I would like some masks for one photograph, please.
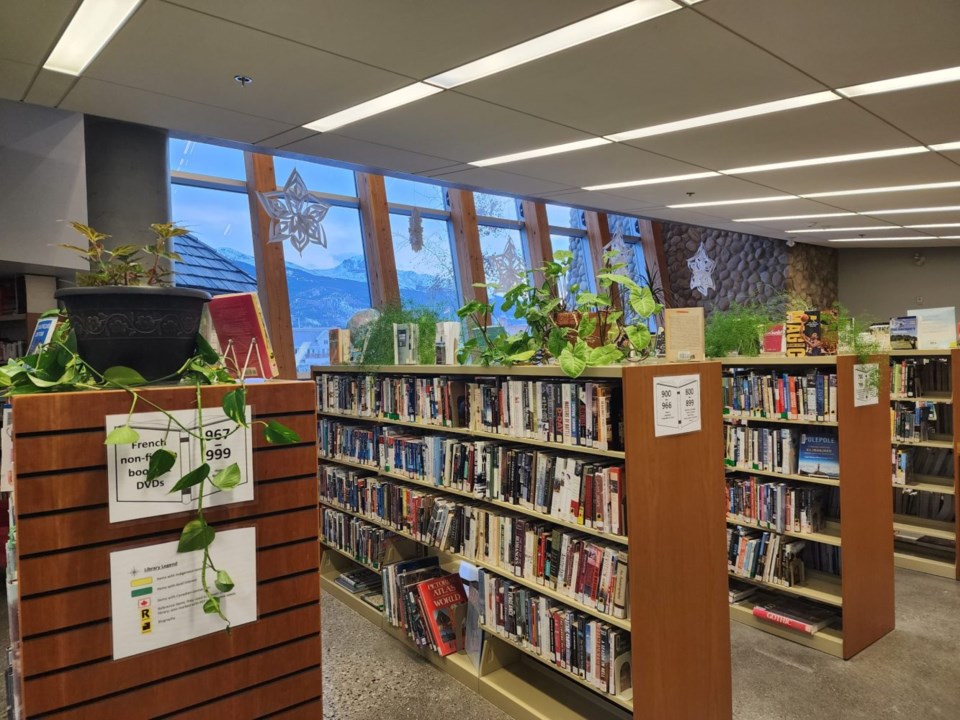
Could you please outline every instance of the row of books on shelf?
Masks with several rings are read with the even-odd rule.
[[[18,358],[23,356],[25,344],[20,340],[8,340],[0,339],[0,363],[5,363],[9,360]]]
[[[384,616],[392,626],[404,629],[413,643],[420,648],[429,648],[443,657],[464,649],[465,626],[467,610],[467,598],[462,581],[458,575],[443,571],[436,556],[402,561],[384,566],[381,571],[384,602]]]
[[[840,617],[835,608],[811,601],[807,599],[780,595],[764,591],[756,586],[730,578],[729,603],[734,604],[750,601],[752,615],[761,620],[807,634],[812,635],[837,621]]]
[[[952,486],[954,479],[954,454],[950,448],[941,448],[919,447],[913,448],[898,446],[891,449],[892,479],[894,484],[902,485],[914,479],[917,475],[935,478],[942,478],[944,483]]]
[[[576,445],[604,450],[622,450],[621,389],[614,383],[544,379],[475,378],[467,381],[453,377],[396,376],[322,373],[317,378],[319,410],[363,417],[488,432],[519,438]]]
[[[947,407],[939,403],[923,401],[913,402],[895,402],[891,407],[890,413],[892,437],[897,441],[910,442],[925,441],[945,436],[953,436],[953,419],[952,414]]]
[[[951,392],[951,378],[950,359],[945,357],[899,358],[891,363],[890,393],[892,398],[924,397],[934,395],[941,395],[948,396]]]
[[[839,547],[784,536],[775,532],[763,531],[741,526],[727,527],[728,569],[732,575],[786,587],[802,585],[806,582],[806,572],[810,569],[836,575],[841,574],[841,556]]]
[[[479,570],[480,595],[482,602],[481,621],[486,628],[548,661],[559,669],[579,677],[601,692],[627,699],[632,696],[631,647],[630,632],[609,625],[585,614],[565,607],[558,602],[500,576]]]
[[[893,487],[893,494],[894,513],[898,515],[909,516],[927,520],[934,520],[951,524],[955,519],[954,494],[920,491],[914,489]]]
[[[837,421],[837,373],[814,371],[806,373],[790,373],[774,371],[744,370],[725,374],[722,380],[724,411],[732,416],[807,420],[812,422]]]
[[[790,532],[810,534],[819,532],[824,528],[825,516],[839,517],[839,489],[832,487],[814,487],[778,482],[771,482],[753,477],[728,477],[726,481],[727,497],[727,514],[738,521],[761,526],[779,533]]]
[[[625,550],[597,541],[592,537],[479,504],[457,500],[397,481],[365,475],[353,470],[321,463],[319,474],[320,502],[356,513],[408,534],[420,542],[499,569],[503,572],[549,588],[570,600],[620,618],[627,617],[628,595],[628,564]]]
[[[466,439],[460,436],[420,435],[401,427],[353,425],[329,418],[321,418],[318,424],[319,449],[322,456],[367,465],[376,470],[400,475],[436,486],[474,494],[478,498],[497,500],[609,534],[626,535],[626,503],[623,462],[559,455],[555,452],[494,441]]]
[[[382,565],[388,551],[400,538],[389,530],[373,525],[355,517],[329,508],[321,508],[321,531],[323,542],[344,552],[360,563],[378,568]]]
[[[836,433],[829,430],[799,432],[791,428],[777,428],[724,425],[727,464],[731,466],[787,474],[797,474],[811,477],[835,479],[839,477],[839,457]]]

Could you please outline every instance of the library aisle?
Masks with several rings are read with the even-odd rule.
[[[839,706],[843,708],[842,720],[927,720],[955,718],[960,704],[960,671],[955,650],[960,642],[960,584],[910,570],[896,570],[897,615],[896,630],[849,661],[842,662],[830,656],[732,622],[734,720],[806,720],[833,716]],[[507,716],[328,594],[323,593],[324,720],[450,720],[508,720]],[[378,671],[378,684],[371,686],[371,668]]]

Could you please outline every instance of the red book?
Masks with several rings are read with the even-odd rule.
[[[835,611],[829,608],[798,599],[776,599],[762,605],[757,605],[753,610],[753,615],[760,619],[811,635],[824,628],[836,619]]]
[[[257,293],[239,293],[214,296],[208,304],[211,320],[217,335],[217,339],[230,371],[237,377],[245,367],[247,376],[271,379],[279,374],[278,368],[264,321]]]
[[[785,351],[785,329],[783,324],[773,325],[764,335],[762,352],[769,353],[783,354]]]
[[[416,589],[422,603],[426,622],[438,651],[441,656],[446,656],[463,649],[464,634],[463,625],[466,612],[467,599],[460,578],[455,575],[447,575],[442,577],[426,580],[417,584]]]

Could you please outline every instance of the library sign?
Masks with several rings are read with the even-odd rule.
[[[695,374],[685,375],[655,377],[653,381],[654,388],[653,392],[655,437],[666,436],[701,431],[701,397],[700,376]]]
[[[208,482],[204,483],[204,505],[208,507],[254,500],[252,456],[251,410],[249,404],[245,409],[247,427],[238,427],[219,407],[202,410],[202,428],[206,441],[205,456],[201,459],[200,440],[189,433],[200,428],[196,409],[170,411],[176,423],[160,412],[112,415],[106,417],[106,433],[128,423],[140,436],[137,443],[108,446],[109,517],[111,523],[160,516],[187,511],[196,506],[199,485],[174,494],[168,492],[182,476],[205,461],[209,465],[211,476],[232,463],[237,463],[241,473],[240,483],[231,490],[223,492]],[[159,478],[146,480],[151,454],[163,447],[178,456],[172,470]]]

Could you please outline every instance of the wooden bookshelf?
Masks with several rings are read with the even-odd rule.
[[[960,447],[960,403],[954,402],[955,394],[960,386],[960,349],[948,350],[895,350],[890,352],[891,365],[903,359],[948,358],[950,365],[950,392],[930,392],[914,397],[891,396],[891,404],[916,402],[937,403],[943,411],[952,414],[954,434],[952,438],[939,436],[923,441],[905,441],[891,437],[891,446],[898,449],[921,448],[948,450],[953,454],[954,468],[952,476],[932,476],[912,473],[903,484],[892,483],[894,490],[912,490],[923,493],[943,493],[954,497],[954,516],[960,515],[960,500],[957,496],[957,488],[960,483],[960,467],[956,464]],[[894,515],[895,546],[894,561],[896,566],[960,581],[960,565],[957,561],[960,544],[957,537],[956,524],[904,515]],[[901,537],[900,533],[918,534],[942,540],[952,541],[952,547],[943,551],[933,551]]]
[[[529,444],[567,456],[579,454],[625,460],[629,537],[607,534],[527,508],[395,472],[388,472],[354,461],[321,456],[320,462],[349,466],[436,492],[488,504],[510,514],[527,516],[616,545],[629,546],[629,614],[623,619],[604,613],[555,590],[482,561],[427,546],[425,552],[439,556],[443,567],[452,571],[465,561],[606,623],[630,631],[632,652],[632,689],[614,698],[581,678],[560,669],[522,643],[504,637],[491,628],[481,628],[485,639],[479,668],[459,679],[516,719],[525,720],[624,720],[628,718],[686,720],[728,720],[732,717],[729,636],[726,602],[724,523],[713,500],[723,482],[721,441],[720,368],[719,363],[695,363],[680,365],[655,364],[632,367],[615,366],[588,370],[581,379],[603,379],[622,385],[625,451],[606,451],[558,443],[548,443],[498,434],[319,410],[320,417],[340,418],[351,424],[366,422],[419,429],[424,434],[462,435],[520,445]],[[653,426],[654,377],[699,374],[701,391],[701,430],[686,434],[655,438]],[[508,368],[409,366],[370,368],[332,366],[313,368],[313,374],[357,374],[458,376],[462,379],[513,376],[566,380],[556,366]],[[336,553],[325,553],[320,575],[325,589],[350,559]],[[382,526],[412,541],[415,537],[379,521],[321,500],[322,504]],[[677,532],[674,509],[682,502],[685,518],[683,532]],[[357,598],[346,602],[369,618]],[[397,638],[404,633],[395,628],[383,628]],[[339,587],[331,592],[342,599],[345,592]]]
[[[847,660],[894,629],[893,541],[888,529],[893,522],[887,485],[876,480],[889,475],[889,368],[884,358],[879,360],[881,372],[878,403],[859,407],[854,405],[854,356],[810,358],[730,358],[723,361],[725,367],[768,371],[772,369],[807,371],[813,366],[837,374],[837,421],[833,423],[815,422],[797,422],[812,428],[834,426],[839,450],[839,478],[822,478],[758,470],[750,467],[726,467],[727,471],[803,483],[832,485],[840,488],[840,518],[829,522],[817,533],[784,532],[789,537],[840,547],[842,552],[842,574],[834,575],[807,570],[805,583],[787,587],[730,574],[738,580],[761,585],[763,590],[803,597],[834,607],[842,619],[812,636],[754,618],[752,599],[730,605],[729,614],[732,620]],[[727,523],[760,530],[768,530],[758,525],[741,522],[734,516],[728,516]]]

